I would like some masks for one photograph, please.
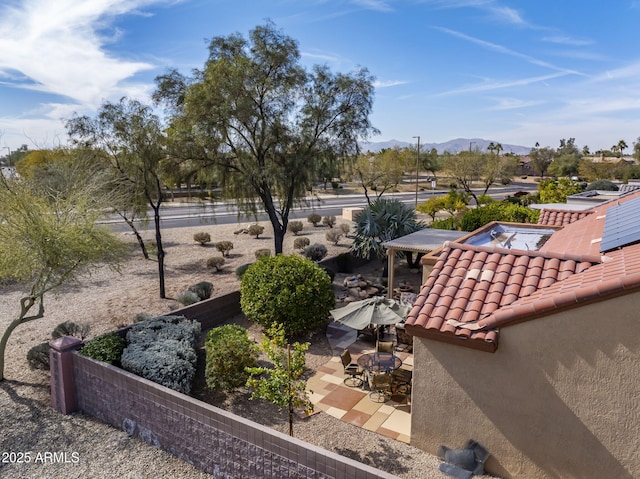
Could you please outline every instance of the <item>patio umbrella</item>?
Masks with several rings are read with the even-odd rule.
[[[362,300],[353,302],[343,307],[331,310],[330,313],[334,320],[350,327],[354,329],[361,330],[366,328],[370,325],[386,325],[395,324],[404,321],[406,314],[410,311],[411,305],[381,296],[375,296]]]

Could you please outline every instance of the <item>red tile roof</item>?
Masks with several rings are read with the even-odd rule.
[[[556,226],[565,226],[581,219],[588,215],[592,214],[593,210],[579,211],[573,211],[554,209],[546,209],[546,208],[541,211],[538,222],[539,225]]]
[[[494,352],[498,345],[499,329],[522,321],[534,319],[564,309],[583,305],[640,289],[640,244],[629,245],[601,256],[599,251],[607,208],[640,196],[639,192],[622,199],[600,205],[582,217],[554,233],[539,251],[522,251],[484,246],[475,246],[451,242],[446,244],[407,318],[406,328],[411,334]]]

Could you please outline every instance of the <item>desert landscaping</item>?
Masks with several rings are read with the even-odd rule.
[[[118,271],[101,267],[75,285],[69,285],[45,298],[45,318],[21,325],[9,340],[5,373],[7,380],[0,384],[0,426],[3,431],[0,450],[41,452],[54,451],[77,453],[77,463],[1,465],[2,477],[36,477],[58,475],[65,477],[113,477],[114,472],[123,477],[211,477],[163,451],[147,445],[123,432],[78,413],[67,416],[58,415],[51,409],[47,372],[29,369],[26,357],[28,350],[35,345],[48,340],[54,327],[65,320],[90,324],[92,337],[132,323],[138,313],[158,315],[170,312],[181,306],[173,299],[159,299],[157,263],[143,258],[131,234],[126,232],[121,236],[131,244],[131,253]],[[249,223],[227,225],[203,224],[196,227],[163,230],[162,237],[166,252],[166,289],[168,298],[172,298],[192,284],[210,280],[214,285],[213,297],[239,289],[239,283],[234,271],[237,267],[255,260],[255,250],[267,248],[273,249],[273,237],[268,224],[264,224],[265,232],[257,239],[243,232]],[[323,413],[296,421],[295,436],[301,439],[405,478],[446,477],[438,469],[440,460],[408,445],[342,422]],[[286,433],[286,414],[265,402],[246,401],[241,393],[208,395],[219,406],[263,423],[266,417],[272,418],[268,426]],[[4,327],[18,312],[20,297],[25,293],[20,284],[4,285],[0,299],[0,326]],[[306,222],[300,235],[327,246],[329,257],[349,251],[350,238],[342,238],[336,246],[326,240],[327,226],[314,226]],[[313,343],[307,355],[307,366],[311,369],[321,366],[331,358],[332,352],[321,330],[307,339]],[[231,241],[234,245],[220,272],[206,267],[207,258],[221,255],[212,244],[222,240]],[[193,240],[196,232],[209,232],[212,243],[203,246]],[[292,249],[296,236],[289,233],[284,240],[285,254],[300,254]],[[382,273],[381,265],[375,263],[365,272],[373,280]],[[241,318],[236,320],[247,326],[252,337],[259,338],[260,329]],[[152,231],[145,231],[145,240],[152,240]],[[339,218],[337,222],[352,224]]]

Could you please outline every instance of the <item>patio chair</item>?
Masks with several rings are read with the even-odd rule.
[[[371,381],[370,385],[371,391],[369,394],[370,399],[375,402],[381,403],[387,401],[391,395],[392,379],[391,375],[387,373],[382,373],[380,374],[375,374],[371,376]]]
[[[391,341],[378,341],[376,345],[376,351],[379,352],[391,353],[392,355],[394,352],[394,343]]]
[[[363,375],[364,371],[355,363],[353,362],[349,351],[346,348],[340,356],[342,364],[343,364],[344,372],[347,376],[344,380],[343,383],[349,387],[360,387],[363,383]]]
[[[396,328],[395,328],[398,345],[404,345],[402,349],[408,352],[412,352],[413,344],[413,336],[407,333],[405,329],[396,325]]]

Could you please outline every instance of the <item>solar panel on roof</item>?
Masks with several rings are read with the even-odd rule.
[[[601,243],[600,252],[607,252],[621,247],[640,242],[640,197],[634,199],[615,206],[612,206],[607,209],[602,239]]]

